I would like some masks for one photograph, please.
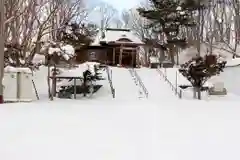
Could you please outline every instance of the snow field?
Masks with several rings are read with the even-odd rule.
[[[118,100],[112,101],[100,101],[98,100],[86,101],[58,100],[53,102],[43,102],[24,104],[5,104],[0,109],[0,142],[1,140],[0,149],[1,160],[43,160],[54,160],[52,159],[64,160],[68,159],[75,160],[83,159],[94,160],[98,159],[101,160],[157,160],[161,159],[168,160],[210,160],[214,159],[223,160],[229,159],[234,160],[239,160],[238,148],[240,147],[240,129],[239,125],[240,121],[239,115],[240,111],[238,103],[228,102],[211,102],[197,101],[163,100],[156,103],[149,101],[125,101]]]

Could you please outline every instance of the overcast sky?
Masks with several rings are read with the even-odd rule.
[[[137,7],[140,3],[140,2],[144,0],[86,0],[88,7],[91,8],[91,10],[90,14],[88,18],[88,21],[95,23],[98,25],[100,25],[101,19],[99,12],[92,9],[96,7],[100,5],[101,5],[102,2],[109,4],[114,8],[118,10],[118,14],[114,15],[114,17],[112,17],[112,22],[110,23],[117,23],[113,21],[114,19],[118,18],[119,15],[121,15],[121,11],[126,10]]]
[[[139,4],[140,2],[140,0],[102,0],[104,1],[112,5],[114,5],[112,6],[119,10],[128,9],[132,8]]]

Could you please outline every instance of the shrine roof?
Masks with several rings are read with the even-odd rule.
[[[123,41],[123,43],[129,43],[138,44],[140,45],[144,44],[137,36],[128,29],[114,29],[108,28],[103,32],[100,31],[97,35],[93,43],[92,44],[93,46],[97,45],[101,45],[101,43],[106,42],[104,43],[115,42],[120,43],[123,39],[129,41]],[[102,36],[103,35],[105,36]]]

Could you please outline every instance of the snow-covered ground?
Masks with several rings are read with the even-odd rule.
[[[232,59],[226,59],[227,62],[226,67],[232,67],[239,66],[240,64],[240,58],[236,58]]]
[[[240,146],[240,128],[238,124],[240,123],[240,111],[238,103],[230,102],[217,102],[168,100],[162,100],[157,103],[145,100],[139,101],[97,101],[99,100],[84,101],[60,100],[52,102],[43,102],[24,104],[6,104],[0,108],[0,150],[1,160],[64,160],[68,159],[75,160],[83,159],[94,160],[157,160],[161,159],[168,160],[211,160],[215,159],[220,160],[239,160],[240,156],[238,151]]]
[[[37,90],[41,101],[44,100],[48,100],[48,89],[47,78],[47,74],[48,70],[47,67],[43,66],[41,66],[40,69],[35,72],[34,75],[33,79],[36,85]]]
[[[68,100],[62,100],[48,101],[47,96],[47,81],[46,77],[47,71],[47,67],[41,67],[41,69],[34,74],[34,78],[41,100],[30,103],[8,104],[1,105],[0,110],[0,160],[77,160],[81,159],[96,160],[157,160],[161,159],[168,160],[224,160],[228,159],[235,160],[239,160],[238,148],[240,148],[240,116],[239,102],[224,98],[221,99],[217,98],[209,101],[187,100],[178,100],[165,81],[161,81],[156,70],[152,69],[138,69],[139,74],[149,92],[149,99],[138,100],[138,96],[139,91],[127,69],[116,68],[112,68],[113,83],[116,90],[116,99],[112,98],[108,81],[106,80],[99,82],[105,86],[90,99]],[[103,76],[107,77],[106,72],[103,72]],[[151,94],[155,99],[151,99]]]
[[[229,91],[240,96],[240,73],[239,75],[240,71],[240,66],[235,66],[237,67],[233,67],[225,68],[223,73],[220,74],[221,79],[224,81],[225,86],[228,90]]]
[[[138,74],[143,82],[143,83],[148,91],[149,95],[147,96],[151,99],[165,99],[165,98],[169,99],[173,99],[177,98],[173,91],[171,89],[166,83],[164,80],[157,71],[156,69],[142,68],[140,69],[136,69]]]
[[[237,81],[240,80],[240,77],[237,76],[236,78],[236,75],[234,81],[233,79],[233,75],[240,69],[237,67],[233,67],[235,68],[230,67],[232,68],[226,68],[224,72],[220,74],[220,79],[215,79],[215,77],[212,78],[203,85],[205,86],[212,87],[215,81],[218,80],[223,81],[228,92],[226,96],[209,96],[207,92],[202,92],[202,98],[205,100],[209,100],[234,101],[239,101],[240,99],[240,93],[238,89],[239,89]],[[166,75],[169,80],[174,86],[187,85],[191,86],[191,83],[184,77],[178,72],[178,68],[161,68],[160,70]],[[182,97],[185,99],[192,99],[193,97],[193,92],[192,88],[190,88],[182,90]]]

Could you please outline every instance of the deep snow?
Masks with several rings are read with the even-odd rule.
[[[239,160],[238,148],[240,147],[240,128],[238,124],[240,123],[240,111],[238,103],[228,102],[210,102],[180,101],[176,100],[171,102],[167,101],[152,102],[148,101],[129,101],[125,102],[121,101],[84,101],[61,100],[53,102],[43,102],[27,104],[6,104],[0,108],[0,150],[1,160],[80,160],[78,159],[98,160],[157,160],[161,159],[168,160],[213,160],[211,159],[224,160],[228,159],[235,160]]]
[[[46,68],[43,67],[35,73],[35,81],[40,97],[40,101],[30,103],[4,104],[0,106],[0,156],[1,160],[77,160],[81,159],[94,160],[157,160],[161,159],[166,160],[224,160],[228,159],[235,160],[239,160],[238,148],[240,148],[240,116],[239,101],[221,100],[202,101],[194,100],[180,100],[175,97],[164,95],[157,97],[157,92],[154,92],[155,99],[138,99],[138,90],[127,70],[120,71],[127,76],[121,75],[119,69],[113,70],[115,78],[120,77],[115,83],[116,89],[121,90],[120,98],[112,99],[109,85],[107,81],[100,82],[104,85],[101,91],[90,99],[68,100],[62,100],[48,101],[47,98]],[[171,94],[171,90],[165,82],[161,82],[156,89],[162,88],[161,92]],[[153,74],[150,75],[145,73],[148,79],[144,78],[145,82],[151,90],[155,87],[149,87],[158,81],[152,82]],[[145,77],[142,73],[140,77]],[[124,84],[128,86],[121,86]]]

